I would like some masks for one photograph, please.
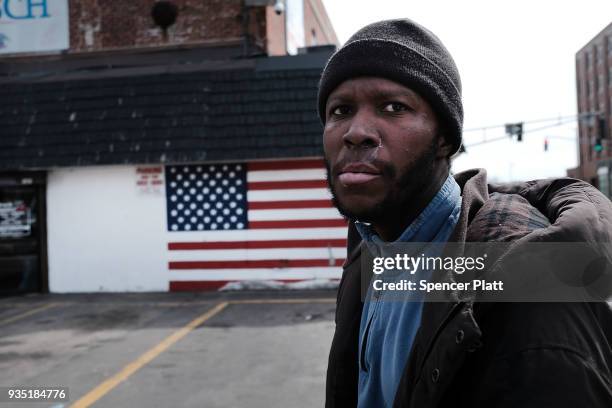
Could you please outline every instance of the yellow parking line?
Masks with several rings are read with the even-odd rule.
[[[25,312],[0,321],[0,326],[19,320],[37,313],[50,309],[59,305],[60,304],[54,303],[50,303],[34,309],[29,310]]]
[[[223,310],[228,304],[228,302],[222,302],[205,313],[194,319],[185,326],[172,334],[150,349],[135,360],[128,364],[120,371],[110,378],[100,384],[69,407],[73,408],[84,408],[90,406],[133,374],[154,359],[168,348],[184,337],[197,327],[209,319]]]

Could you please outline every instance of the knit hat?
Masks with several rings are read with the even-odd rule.
[[[408,87],[416,92],[430,104],[447,131],[446,137],[453,143],[455,153],[460,148],[462,137],[463,111],[461,96],[461,83],[457,68],[449,52],[435,35],[425,28],[408,19],[397,19],[377,22],[364,27],[352,36],[347,43],[332,55],[323,71],[318,90],[318,111],[321,121],[325,123],[325,106],[330,93],[345,80],[362,76],[373,76],[387,78]]]

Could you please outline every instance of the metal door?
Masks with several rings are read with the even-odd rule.
[[[44,212],[44,183],[40,182],[40,176],[22,175],[5,176],[0,178],[0,294],[32,292],[41,292],[47,290],[46,274],[46,245]]]

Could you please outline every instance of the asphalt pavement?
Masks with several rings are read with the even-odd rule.
[[[57,388],[68,387],[69,402],[0,402],[0,407],[199,407],[319,407],[324,405],[324,387],[328,353],[334,328],[335,291],[255,291],[249,292],[188,294],[184,293],[140,294],[40,295],[0,298],[0,387],[30,388],[35,387]]]

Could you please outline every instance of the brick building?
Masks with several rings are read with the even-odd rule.
[[[140,0],[127,2],[66,0],[27,2],[5,0],[0,7],[0,169],[0,291],[39,291],[66,292],[192,290],[218,288],[229,282],[251,280],[300,281],[311,279],[337,279],[344,254],[345,223],[330,205],[321,158],[321,126],[316,115],[316,91],[320,71],[338,42],[321,0]]]
[[[612,173],[612,22],[576,53],[576,78],[579,120],[579,167],[567,171],[569,176],[579,178],[589,182],[599,188],[603,193],[612,198],[611,178]]]
[[[66,34],[70,41],[48,54],[76,54],[100,51],[121,51],[129,53],[138,50],[161,48],[243,45],[247,44],[250,54],[283,55],[287,53],[286,40],[289,35],[303,37],[295,39],[298,47],[304,47],[329,44],[338,45],[338,40],[321,0],[176,0],[170,1],[140,0],[118,3],[108,0],[74,0],[29,2],[30,6],[18,0],[4,0],[0,10],[0,18],[5,25],[11,22],[10,15],[16,20],[44,20],[54,16],[56,10],[66,13]],[[39,59],[42,52],[29,53],[22,48],[13,52],[0,46],[0,52],[6,57],[25,57],[29,54]],[[152,16],[155,10],[162,19],[168,13],[173,22],[164,29]],[[304,26],[296,28],[301,33],[293,33],[291,23],[297,19]],[[282,12],[275,12],[275,6],[283,4]]]

